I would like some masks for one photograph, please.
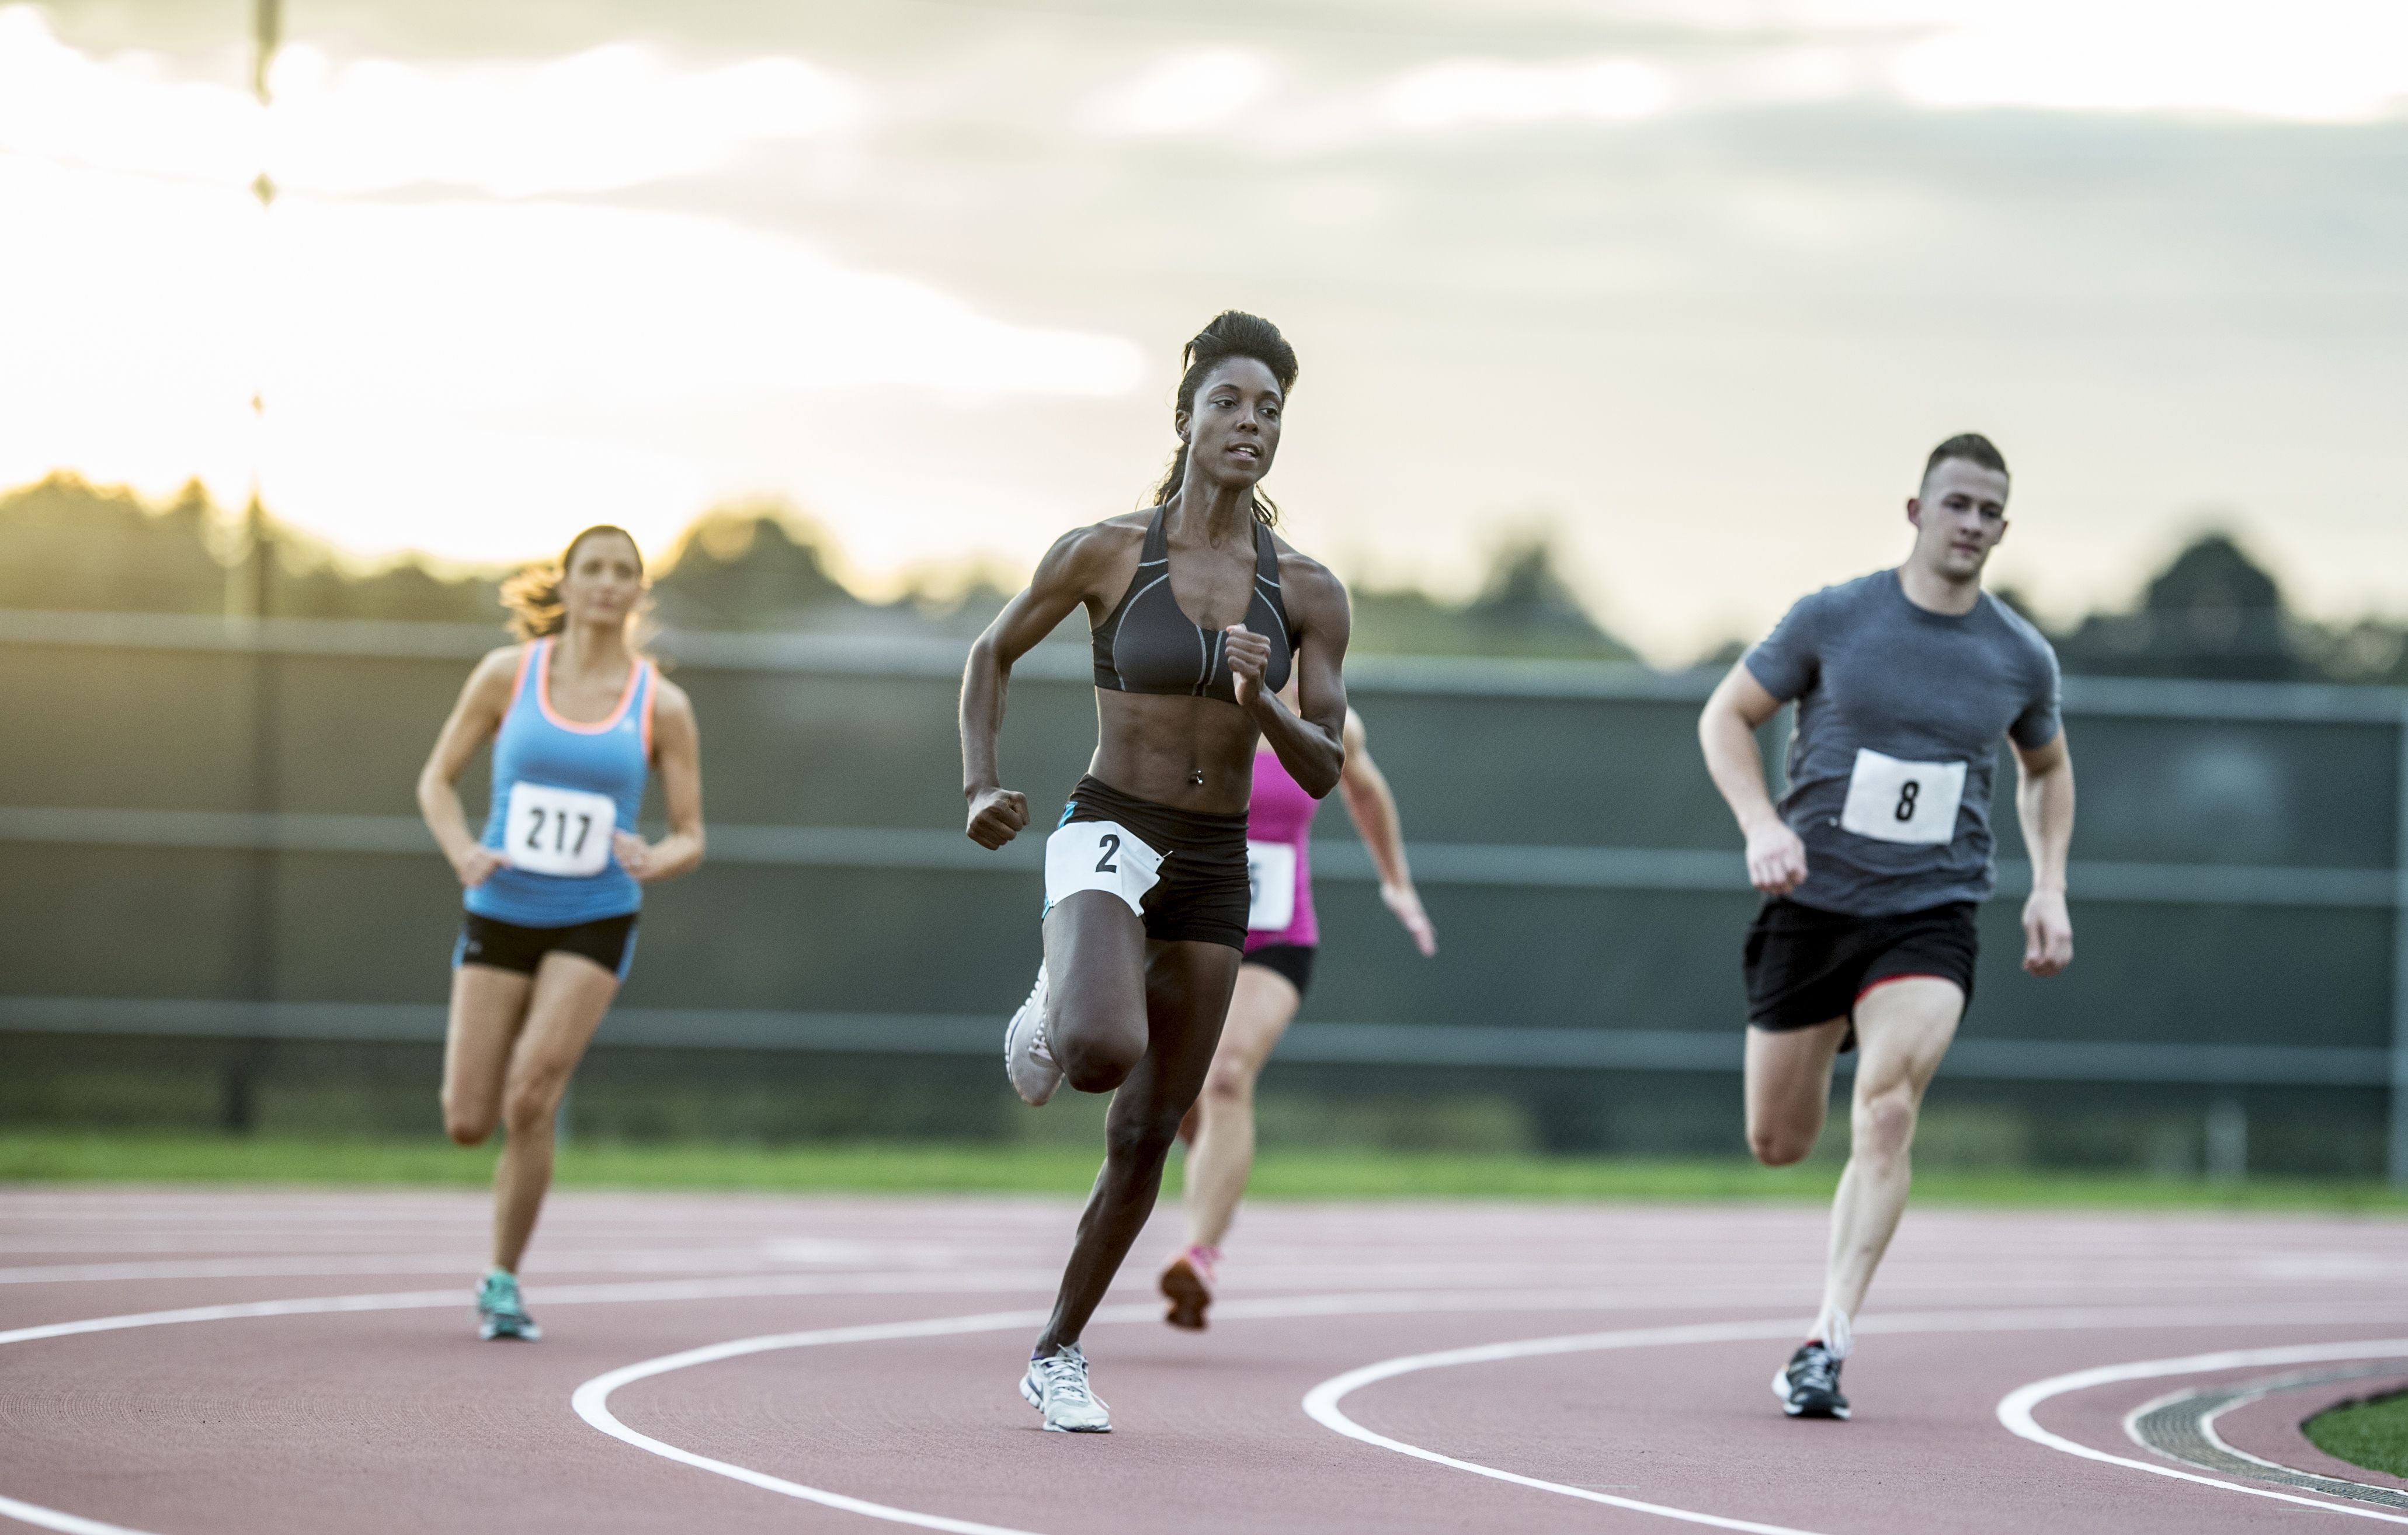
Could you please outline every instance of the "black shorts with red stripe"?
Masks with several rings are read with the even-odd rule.
[[[1971,1005],[1979,946],[1975,902],[1959,902],[1893,915],[1868,917],[1821,911],[1779,897],[1766,900],[1746,935],[1743,964],[1751,1025],[1770,1031],[1793,1030],[1845,1018],[1853,1024],[1855,1009],[1866,993],[1885,983],[1915,977],[1938,978],[1956,983]],[[1842,1049],[1854,1048],[1853,1026]]]

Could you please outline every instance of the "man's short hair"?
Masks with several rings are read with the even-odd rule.
[[[1922,481],[1927,483],[1930,475],[1943,461],[1960,459],[2005,476],[2010,475],[2001,452],[1985,437],[1977,433],[1963,433],[1950,438],[1934,448],[1927,461]]]

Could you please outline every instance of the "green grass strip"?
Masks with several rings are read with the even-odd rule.
[[[844,1143],[754,1147],[718,1143],[615,1143],[579,1140],[560,1149],[557,1178],[567,1187],[1082,1195],[1096,1174],[1101,1148],[1076,1144]],[[1423,1152],[1273,1151],[1260,1156],[1251,1191],[1265,1199],[1480,1198],[1590,1200],[1827,1202],[1838,1172],[1828,1164],[1770,1170],[1739,1161],[1477,1155]],[[437,1140],[394,1141],[190,1135],[110,1135],[20,1132],[0,1135],[0,1180],[21,1183],[203,1182],[335,1185],[480,1186],[491,1177],[493,1149],[461,1150]],[[1933,1170],[1917,1176],[1918,1204],[2003,1207],[2408,1212],[2408,1191],[2372,1183],[2248,1180],[2226,1183],[2116,1174]],[[1176,1158],[1168,1188],[1179,1185]]]
[[[2303,1427],[2309,1440],[2327,1454],[2353,1464],[2401,1477],[2408,1477],[2408,1392],[2331,1409],[2312,1418]]]

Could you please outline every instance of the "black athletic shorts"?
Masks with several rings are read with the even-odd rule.
[[[1075,786],[1059,825],[1091,822],[1114,822],[1160,856],[1158,878],[1139,902],[1147,939],[1161,941],[1211,941],[1243,951],[1251,900],[1246,836],[1248,818],[1244,812],[1220,813],[1185,811],[1128,796],[1086,775]]]
[[[1316,946],[1281,943],[1264,945],[1245,952],[1242,964],[1268,968],[1289,981],[1301,998],[1309,990],[1317,951]]]
[[[605,968],[624,982],[633,962],[637,912],[566,926],[537,927],[508,923],[468,912],[453,954],[453,965],[477,964],[533,976],[546,954],[556,951],[580,955]]]
[[[1746,934],[1744,966],[1751,1025],[1772,1032],[1798,1029],[1845,1017],[1852,1021],[1842,1050],[1855,1047],[1853,1018],[1856,1002],[1877,984],[1912,976],[1936,977],[1955,983],[1971,1002],[1978,948],[1975,903],[1961,902],[1890,916],[1866,917],[1826,911],[1777,897],[1766,901]]]

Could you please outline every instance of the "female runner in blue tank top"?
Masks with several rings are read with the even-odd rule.
[[[1046,846],[1045,969],[1008,1033],[1007,1066],[1024,1098],[1041,1103],[1064,1079],[1082,1092],[1111,1092],[1105,1163],[1082,1219],[1055,1304],[1020,1385],[1049,1430],[1107,1431],[1110,1415],[1090,1388],[1080,1336],[1152,1210],[1168,1151],[1205,1079],[1237,978],[1248,924],[1247,812],[1256,743],[1266,742],[1310,796],[1328,794],[1341,773],[1348,602],[1338,579],[1271,533],[1275,512],[1256,489],[1273,464],[1297,361],[1270,323],[1236,312],[1221,314],[1185,348],[1173,420],[1182,444],[1152,507],[1066,534],[971,650],[960,711],[968,837],[999,849],[1030,824],[1026,796],[1003,787],[996,752],[1010,667],[1082,606],[1090,621],[1099,726],[1098,747]],[[1298,708],[1276,697],[1295,673]]]
[[[516,1274],[552,1177],[554,1116],[570,1078],[629,968],[643,884],[692,871],[704,853],[697,727],[689,698],[633,648],[627,636],[646,587],[641,558],[630,535],[601,525],[577,535],[554,571],[531,572],[505,590],[522,642],[489,653],[469,679],[418,781],[421,811],[465,887],[466,914],[454,962],[441,1102],[448,1134],[462,1146],[480,1144],[500,1123],[506,1138],[495,1173],[492,1263],[477,1297],[481,1338],[539,1338],[520,1297]],[[481,838],[472,834],[454,782],[487,740],[493,741],[492,806]],[[658,764],[670,834],[649,845],[635,831],[650,768]]]

